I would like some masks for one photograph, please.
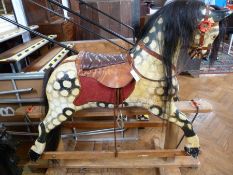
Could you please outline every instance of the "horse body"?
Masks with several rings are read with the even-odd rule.
[[[136,82],[133,90],[129,96],[124,101],[124,106],[136,106],[145,108],[153,114],[177,125],[183,130],[186,137],[186,152],[190,154],[194,157],[198,156],[199,150],[199,140],[193,129],[192,124],[187,119],[185,115],[176,108],[173,99],[178,93],[178,84],[174,67],[176,67],[178,58],[182,45],[179,41],[175,48],[175,53],[173,53],[170,65],[171,68],[170,75],[167,75],[167,67],[164,67],[164,60],[162,60],[147,51],[149,49],[159,55],[163,55],[164,51],[163,50],[166,33],[164,31],[166,24],[162,15],[159,15],[153,22],[153,23],[141,39],[135,46],[129,54],[133,65],[132,70],[137,72],[132,73]],[[82,87],[80,80],[79,70],[77,70],[76,61],[81,58],[75,56],[71,56],[55,69],[49,79],[46,89],[46,93],[49,105],[49,110],[45,118],[39,126],[39,136],[34,144],[31,148],[29,155],[32,160],[37,160],[44,150],[46,143],[47,134],[53,129],[72,116],[76,111],[88,108],[94,108],[98,107],[113,108],[115,104],[96,101],[90,101],[85,104],[79,105],[75,105],[74,101],[82,92]],[[203,46],[208,46],[212,44],[218,34],[218,26],[216,26],[207,34],[205,34],[205,41],[203,42]],[[196,30],[194,43],[198,44],[200,36],[200,32]],[[140,43],[140,42],[148,49],[144,50]],[[167,78],[170,79],[170,86],[167,80]],[[90,87],[89,91],[94,90]]]

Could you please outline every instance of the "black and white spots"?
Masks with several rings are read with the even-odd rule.
[[[60,90],[61,88],[61,87],[59,83],[59,82],[56,81],[53,85],[53,88],[56,90]]]
[[[76,88],[72,89],[71,93],[73,96],[77,96],[79,93],[80,86],[79,83],[78,79],[77,79],[74,81],[75,87]]]
[[[160,42],[162,39],[162,32],[160,31],[159,30],[157,34],[157,38]]]
[[[63,114],[62,114],[58,115],[58,117],[59,121],[63,122],[64,121],[67,119]]]
[[[153,50],[156,50],[158,47],[158,42],[155,40],[154,39],[151,43],[151,45],[150,45]]]
[[[123,106],[126,107],[130,106],[129,103],[125,102],[123,102]]]
[[[108,108],[112,108],[110,109],[114,108],[114,104],[110,103],[100,102],[96,102],[96,106],[94,107]],[[120,107],[123,107],[121,106],[125,107],[129,106],[129,103],[125,102],[124,101],[121,105],[120,103]]]
[[[177,114],[178,112],[179,119],[182,121],[186,121],[187,119],[186,115],[183,113],[179,111],[176,111]]]
[[[160,96],[163,96],[165,91],[164,88],[165,87],[159,87],[155,89],[155,93]]]
[[[140,55],[139,55],[135,57],[135,64],[137,65],[142,63],[143,59]]]
[[[61,124],[61,122],[62,121],[58,120],[58,118],[54,118],[52,121],[53,125],[57,126]]]
[[[144,38],[143,41],[145,44],[149,43],[150,39],[148,35],[147,37]]]
[[[67,107],[63,109],[63,115],[68,118],[72,116],[75,111],[74,109]]]
[[[157,23],[160,25],[163,23],[163,18],[161,17],[159,18]]]
[[[106,108],[112,108],[115,106],[113,104],[109,103],[102,102],[98,102],[96,103],[97,107]]]
[[[103,108],[107,108],[108,107],[108,103],[100,102],[95,103],[98,105],[96,106]]]
[[[155,94],[159,96],[164,96],[167,94],[165,94],[167,86],[165,82],[166,81],[161,81],[159,84],[159,86],[155,88]],[[175,96],[177,94],[178,90],[178,85],[176,80],[172,80],[172,86],[168,91],[168,95],[173,96]]]
[[[67,71],[61,71],[57,73],[56,78],[57,78],[53,84],[53,86],[54,90],[59,91],[59,94],[64,97],[68,97],[71,94],[75,96],[79,93],[79,87],[80,89],[79,83],[80,82],[76,81],[76,72],[71,70]]]
[[[156,27],[154,26],[150,29],[149,33],[151,34],[156,32]]]
[[[63,80],[63,85],[64,87],[69,89],[70,87],[71,89],[72,83],[69,81],[65,80],[64,82]]]
[[[140,47],[141,46],[137,46],[135,49],[134,53],[131,54],[131,55],[134,59],[135,57],[139,56],[142,50]]]
[[[161,116],[162,114],[162,108],[161,107],[156,105],[152,105],[152,107],[151,105],[149,109],[154,115],[158,116]]]

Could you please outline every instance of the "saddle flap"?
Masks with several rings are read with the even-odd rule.
[[[120,88],[125,86],[131,82],[133,78],[131,74],[130,73],[131,68],[129,64],[127,63],[122,63],[124,64],[120,64],[106,67],[101,69],[101,74],[98,78],[97,76],[97,81],[98,81],[102,84],[108,87],[115,88]]]

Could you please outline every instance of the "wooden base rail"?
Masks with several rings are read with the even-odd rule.
[[[60,151],[46,152],[42,155],[41,159],[52,160],[85,160],[89,159],[93,160],[108,159],[129,159],[134,158],[132,159],[139,158],[153,158],[157,157],[164,158],[180,156],[185,156],[186,154],[183,150],[173,149],[164,149],[162,150],[126,150],[118,151],[118,155],[119,156],[115,157],[115,152],[113,151]]]
[[[172,159],[172,160],[160,158],[148,158],[126,159],[112,159],[90,160],[63,160],[61,165],[54,168],[60,171],[61,169],[66,168],[119,168],[170,168],[177,168],[184,167],[191,168],[189,167],[196,168],[200,165],[200,161],[189,156],[177,156]],[[47,171],[51,168],[55,166],[56,165],[50,164],[48,160],[41,160],[37,162],[29,162],[25,165],[29,167],[29,168],[33,168],[48,169]],[[173,174],[171,175],[175,175],[177,174]],[[55,169],[54,172],[56,172]],[[167,172],[166,175],[168,175]],[[66,174],[65,172],[64,175]]]

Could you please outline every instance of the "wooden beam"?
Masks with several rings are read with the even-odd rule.
[[[25,117],[25,114],[28,109],[32,109],[31,110],[28,114],[29,117],[32,118],[41,118],[45,117],[45,106],[39,105],[41,106],[35,106],[29,105],[31,106],[24,106],[17,108],[15,112],[15,116],[20,118],[21,117]]]
[[[197,164],[196,160],[191,157],[187,156],[180,156],[182,157],[177,157],[172,161],[167,161],[160,158],[147,158],[127,159],[111,159],[91,160],[65,160],[63,166],[66,168],[135,168],[149,168],[168,167],[190,167],[197,166]]]
[[[114,126],[114,125],[113,121],[107,121],[101,120],[101,123],[99,120],[85,121],[80,120],[82,121],[77,120],[79,121],[68,122],[64,122],[63,125],[64,127],[69,128],[89,129],[94,129],[109,128],[113,128]],[[161,120],[160,120],[157,118],[152,118],[148,121],[143,121],[131,120],[124,122],[124,127],[125,129],[132,128],[149,127],[162,127],[166,126],[166,123]]]
[[[50,159],[50,160],[54,159],[59,160],[57,159],[66,160],[74,159],[77,160],[81,160],[92,159],[90,160],[109,159],[114,158],[114,160],[120,159],[131,158],[144,158],[163,157],[169,157],[182,156],[186,155],[184,151],[182,150],[172,149],[168,149],[170,150],[127,150],[119,151],[118,153],[118,157],[116,158],[114,157],[115,153],[114,151],[68,151],[46,152],[42,155],[41,159]]]
[[[160,167],[159,169],[158,167],[159,174],[162,175],[181,175],[181,173],[179,167]],[[155,137],[154,142],[155,149],[159,149],[159,150],[161,149],[160,144],[161,146],[160,141],[157,137],[156,139]]]
[[[164,148],[167,149],[175,149],[178,143],[179,129],[180,128],[176,125],[172,123],[168,122],[167,124],[165,138]]]
[[[63,166],[64,161],[63,160],[59,160],[59,166],[54,165],[56,166],[53,165],[56,164],[57,163],[51,162],[52,164],[52,166],[49,167],[46,172],[45,175],[66,175],[67,171],[68,170],[64,167]],[[58,146],[57,151],[65,151],[65,147],[63,146],[65,146],[63,140],[61,139]]]
[[[66,175],[67,173],[67,169],[60,166],[58,167],[48,168],[45,174],[46,175]]]
[[[160,175],[181,175],[181,173],[179,167],[168,167],[164,168],[159,168],[159,170],[160,172],[159,171]]]
[[[169,161],[159,158],[147,158],[127,159],[113,159],[93,160],[64,160],[64,161],[62,165],[63,168],[158,168],[162,167],[166,168],[171,167],[198,167],[200,163],[198,160],[193,158],[189,156],[177,156],[173,161]],[[42,164],[33,162],[30,162],[26,165],[31,168],[38,168],[45,169],[49,168],[49,164],[47,163]]]
[[[196,112],[196,108],[193,106],[191,101],[179,101],[174,103],[176,104],[176,105],[179,110],[185,113],[194,113]],[[208,102],[202,99],[195,100],[199,105],[199,113],[208,113],[212,111],[213,111],[213,109],[212,105]]]

